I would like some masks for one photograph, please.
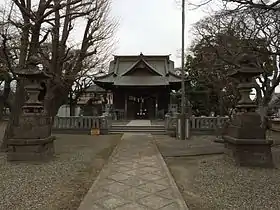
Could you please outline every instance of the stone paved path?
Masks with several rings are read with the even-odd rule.
[[[149,120],[132,120],[126,125],[129,126],[151,126],[151,121]]]
[[[186,210],[188,209],[168,169],[153,140],[152,134],[124,134],[124,135],[122,140],[113,153],[107,165],[103,169],[81,204],[78,210],[152,210],[156,209],[165,210]]]

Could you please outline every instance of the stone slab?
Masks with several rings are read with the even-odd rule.
[[[8,161],[47,161],[52,160],[52,159],[54,156],[54,144],[55,143],[51,142],[46,144],[32,145],[21,146],[13,145],[8,145],[7,158]]]
[[[141,210],[168,209],[171,210],[187,210],[188,208],[179,191],[172,176],[169,171],[157,147],[151,134],[140,135],[125,133],[121,142],[115,149],[107,164],[103,169],[80,205],[79,210],[101,209],[124,210],[130,209]]]
[[[128,124],[127,122],[127,126],[151,126],[151,121],[149,120],[131,120]]]
[[[271,150],[271,143],[269,143],[265,141],[261,144],[257,142],[256,144],[252,143],[253,144],[237,144],[234,142],[238,142],[238,139],[237,141],[226,141],[225,146],[226,150],[226,154],[231,158],[236,165],[240,166],[251,167],[255,167],[272,168],[274,167]]]

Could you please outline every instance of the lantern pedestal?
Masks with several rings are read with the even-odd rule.
[[[256,60],[252,57],[246,54],[244,54],[239,61],[240,67],[229,76],[236,79],[240,82],[238,89],[241,96],[236,108],[236,113],[233,118],[228,127],[226,133],[223,137],[228,156],[239,166],[273,168],[273,162],[271,150],[272,140],[266,140],[266,130],[262,124],[261,117],[256,111],[257,106],[254,101],[251,100],[250,93],[256,84],[253,78],[261,74],[263,72],[256,65]]]
[[[7,155],[7,160],[10,161],[48,161],[53,158],[54,150],[53,142],[55,138],[52,136],[49,137],[44,139],[11,139],[9,142],[9,148],[13,147],[13,151],[9,151]]]
[[[51,118],[47,114],[45,110],[43,105],[43,101],[39,101],[39,95],[42,88],[40,84],[44,81],[50,77],[43,72],[39,70],[34,66],[29,66],[29,68],[18,72],[19,77],[24,84],[24,87],[27,94],[27,99],[24,104],[21,111],[18,122],[11,129],[12,131],[10,136],[7,141],[7,160],[12,161],[45,161],[49,160],[53,157],[54,151],[54,143],[55,137],[51,135],[51,129],[52,125]]]
[[[223,137],[225,142],[226,154],[234,161],[236,165],[240,166],[253,167],[258,167],[269,168],[273,167],[273,163],[271,151],[272,140],[266,140],[265,133],[265,129],[260,128],[261,120],[260,116],[255,112],[248,112],[246,113],[237,113],[233,120],[228,128],[227,134]]]
[[[8,143],[7,161],[46,161],[50,160],[53,156],[54,152],[54,143],[55,137],[51,136],[51,132],[50,128],[51,122],[49,117],[40,114],[34,115],[36,114],[30,115],[23,114],[19,120],[19,124],[13,128],[13,133],[12,138],[8,138]]]

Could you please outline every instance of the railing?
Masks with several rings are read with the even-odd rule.
[[[228,117],[191,117],[190,122],[190,129],[195,130],[199,130],[204,129],[213,130],[219,128],[221,128],[225,123],[228,119]]]
[[[100,129],[100,133],[102,134],[106,134],[110,128],[111,124],[111,121],[105,116],[98,117],[88,116],[72,116],[70,117],[56,117],[54,118],[53,129],[54,132],[59,132],[57,131],[73,133],[72,132],[78,133],[82,132],[83,133],[90,133],[91,129],[94,128]]]
[[[191,117],[189,120],[189,124],[190,134],[216,134],[217,131],[223,127],[228,120],[230,118],[226,117]],[[165,125],[166,133],[169,135],[178,135],[178,117],[173,116],[173,117],[166,115],[165,121]]]
[[[165,115],[165,110],[163,109],[159,110],[156,112],[156,119],[164,119]]]
[[[125,113],[123,109],[115,109],[113,112],[113,119],[116,120],[121,120],[125,119]]]
[[[219,133],[223,132],[223,128],[226,124],[226,122],[230,119],[227,117],[192,117],[190,120],[190,131],[191,135],[193,134],[202,135],[200,134],[209,135],[222,135]]]

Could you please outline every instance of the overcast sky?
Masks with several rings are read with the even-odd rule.
[[[180,66],[181,33],[181,0],[112,0],[112,16],[119,21],[119,27],[116,36],[117,41],[115,54],[124,54],[122,55],[133,54],[137,55],[141,52],[144,54],[157,54],[162,55],[171,54],[171,58],[175,63],[176,66]],[[201,18],[207,14],[201,10],[205,11],[206,7],[190,11],[186,10],[186,34],[185,38],[186,42],[186,46],[191,43],[191,36],[189,32],[190,26]],[[79,23],[81,27],[75,27],[73,38],[77,43],[82,38],[82,34],[80,32],[81,28],[84,27],[84,23]],[[0,5],[8,5],[9,0],[0,0]],[[193,3],[197,3],[204,0],[188,0]]]
[[[171,54],[171,59],[175,61],[175,66],[180,66],[181,33],[181,8],[177,0],[113,0],[112,11],[112,15],[118,19],[119,19],[119,28],[116,36],[118,40],[117,48],[115,54],[140,54],[141,51],[144,54]],[[191,36],[188,32],[191,25],[197,21],[205,15],[201,8],[197,10],[189,11],[186,12],[186,44],[190,44],[191,40]]]

